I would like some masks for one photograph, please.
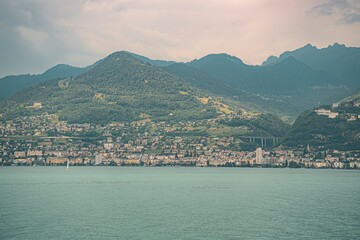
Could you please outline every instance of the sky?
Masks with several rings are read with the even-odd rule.
[[[270,55],[278,56],[284,51],[297,49],[309,43],[321,48],[337,42],[347,46],[360,47],[360,0],[216,0],[50,0],[0,0],[0,77],[12,74],[31,73],[40,73],[57,64],[62,63],[78,66],[89,65],[115,51],[125,50],[155,59],[187,61],[213,53],[226,53],[238,57],[248,64],[260,64]]]

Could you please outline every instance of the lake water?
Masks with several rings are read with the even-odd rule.
[[[69,171],[65,171],[63,167],[1,167],[0,172],[0,239],[360,239],[360,171],[293,169],[216,168],[199,168],[163,167],[155,168],[133,167],[74,167]]]

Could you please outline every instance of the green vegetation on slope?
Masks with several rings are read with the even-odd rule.
[[[301,145],[305,146],[308,144],[314,146],[330,148],[342,150],[360,150],[360,121],[359,117],[360,113],[360,97],[354,97],[342,102],[337,106],[329,106],[331,105],[323,106],[315,110],[307,111],[301,114],[297,119],[291,128],[284,142],[285,145],[292,146],[296,146]],[[336,114],[331,117],[327,116],[325,111],[329,111],[329,114]],[[319,110],[325,112],[325,114],[319,114]]]
[[[145,115],[154,120],[191,120],[214,117],[216,113],[213,107],[202,104],[196,99],[199,93],[183,80],[149,64],[145,64],[124,52],[117,52],[104,59],[88,72],[77,77],[60,80],[53,80],[45,82],[17,94],[3,103],[2,111],[5,118],[10,119],[21,114],[57,113],[61,119],[73,123],[83,123],[87,122],[104,123],[115,121],[129,121],[140,120]],[[35,102],[40,102],[43,108],[29,108]],[[191,93],[184,95],[179,92],[186,92]]]
[[[274,115],[270,114],[261,114],[260,116],[253,118],[248,119],[244,118],[235,118],[228,120],[223,120],[219,122],[222,124],[228,126],[235,127],[244,126],[252,130],[251,132],[247,133],[247,135],[254,136],[262,136],[277,137],[281,137],[285,136],[290,127],[290,126]]]
[[[59,79],[69,77],[73,77],[78,76],[84,73],[90,69],[90,67],[82,68],[75,67],[63,64],[59,64],[54,67],[49,69],[42,74],[34,75],[25,74],[23,75],[7,76],[1,79],[0,80],[0,100],[8,97],[28,87],[30,87],[42,82],[53,79]]]

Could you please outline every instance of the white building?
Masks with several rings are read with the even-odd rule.
[[[329,118],[335,118],[339,115],[338,114],[337,112],[331,112],[330,110],[322,109],[316,109],[315,112],[319,115],[323,115],[328,117]]]
[[[102,163],[102,156],[100,154],[96,154],[95,157],[95,165],[98,165]]]
[[[263,151],[260,147],[256,149],[256,164],[263,164]]]
[[[108,150],[110,150],[114,148],[114,144],[111,142],[107,142],[109,143],[104,143],[104,148]]]

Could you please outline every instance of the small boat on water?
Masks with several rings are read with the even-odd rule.
[[[69,170],[69,160],[67,160],[67,165],[65,170]]]

